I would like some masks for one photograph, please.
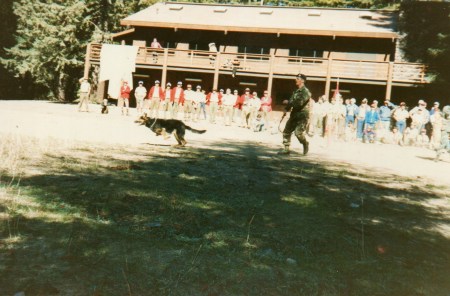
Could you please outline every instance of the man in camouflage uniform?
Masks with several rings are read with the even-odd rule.
[[[283,134],[283,140],[284,150],[279,152],[279,154],[289,154],[290,152],[289,148],[291,140],[291,136],[293,132],[303,146],[303,153],[305,156],[308,152],[309,144],[305,137],[309,120],[310,101],[311,95],[310,91],[305,86],[306,76],[302,74],[298,74],[296,77],[296,84],[298,88],[294,91],[289,101],[285,102],[287,105],[283,114],[283,118],[287,112],[291,111],[290,117],[286,124]]]
[[[440,145],[435,149],[436,151],[436,156],[435,161],[439,161],[440,160],[442,155],[447,153],[450,152],[450,141],[449,137],[450,131],[450,105],[448,105],[443,108],[442,112],[443,122],[442,120]]]

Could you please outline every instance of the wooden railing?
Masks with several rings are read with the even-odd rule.
[[[217,53],[205,51],[175,49],[171,48],[167,49],[167,62],[165,58],[165,50],[141,47],[136,58],[137,66],[146,65],[163,66],[165,60],[168,67],[194,68],[209,70],[215,69],[217,60],[219,70],[231,70],[235,68],[241,72],[269,74],[271,70],[274,75],[295,75],[301,72],[309,76],[320,77],[338,77],[342,79],[350,79],[378,81],[388,81],[389,67],[392,66],[392,82],[420,84],[426,83],[426,68],[423,64],[415,63],[383,62],[317,58],[294,56],[269,55],[234,53]],[[90,63],[99,63],[100,59],[101,44],[91,44],[89,57]]]

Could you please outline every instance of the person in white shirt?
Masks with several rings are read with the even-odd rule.
[[[318,102],[313,104],[312,113],[312,117],[311,128],[313,133],[322,136],[323,132],[323,120],[325,113],[324,111],[325,107],[323,103],[323,98],[324,96],[320,97],[319,96]]]
[[[206,98],[207,103],[209,106],[209,111],[210,123],[215,123],[215,120],[218,109],[219,104],[220,106],[221,100],[221,95],[216,91],[218,90],[214,88],[211,93],[208,94]]]
[[[192,85],[188,84],[186,89],[184,93],[185,102],[184,103],[184,120],[188,121],[194,118],[194,108],[196,93],[193,89],[192,91]]]
[[[165,119],[167,118],[167,114],[169,113],[169,109],[171,93],[171,84],[169,81],[166,85],[166,88],[163,93],[162,107],[162,111]]]
[[[227,126],[231,125],[233,118],[233,108],[236,103],[237,98],[236,97],[236,96],[231,93],[231,89],[227,88],[226,92],[222,98],[222,103],[224,115],[224,122],[226,126]]]
[[[251,99],[249,101],[249,113],[250,111],[249,121],[252,128],[254,128],[256,123],[256,121],[255,123],[259,111],[261,107],[261,101],[258,97],[256,92],[253,92],[252,95]]]
[[[136,106],[138,114],[141,114],[143,110],[144,104],[144,98],[145,98],[147,94],[147,90],[143,85],[143,81],[139,81],[138,86],[135,90]]]
[[[86,112],[89,112],[88,107],[89,100],[89,96],[91,89],[90,83],[89,83],[87,78],[84,78],[80,79],[80,81],[81,85],[80,86],[80,101],[78,106],[78,110],[80,113],[83,106],[84,104],[86,107]]]
[[[203,119],[206,120],[206,96],[200,85],[199,84],[196,88],[195,105],[195,112],[194,121],[200,120],[200,114],[203,113]]]

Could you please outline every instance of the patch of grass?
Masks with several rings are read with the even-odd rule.
[[[11,295],[22,290],[31,295],[58,293],[62,295],[389,295],[448,295],[450,291],[448,275],[450,271],[449,216],[449,197],[443,194],[445,188],[426,187],[417,180],[397,179],[403,186],[386,182],[387,176],[371,173],[361,168],[351,169],[344,164],[315,161],[299,157],[283,158],[258,156],[271,154],[264,147],[243,143],[228,144],[226,154],[219,147],[178,149],[154,146],[150,153],[147,147],[100,147],[78,144],[73,146],[55,145],[53,150],[45,142],[32,145],[33,139],[22,139],[20,148],[13,156],[10,148],[18,142],[11,141],[0,149],[2,156],[10,162],[1,165],[0,219],[0,295]]]

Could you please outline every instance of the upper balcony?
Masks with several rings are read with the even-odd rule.
[[[137,68],[162,68],[194,71],[208,73],[227,73],[235,70],[241,75],[258,76],[262,77],[291,78],[300,72],[305,74],[313,80],[326,81],[332,78],[339,78],[344,81],[373,84],[385,84],[391,76],[390,82],[395,85],[414,85],[427,83],[425,65],[417,63],[410,63],[349,60],[326,58],[316,58],[275,54],[269,55],[220,52],[213,52],[182,49],[156,49],[140,46],[136,60]],[[100,63],[101,44],[90,44],[87,59],[92,64]]]

